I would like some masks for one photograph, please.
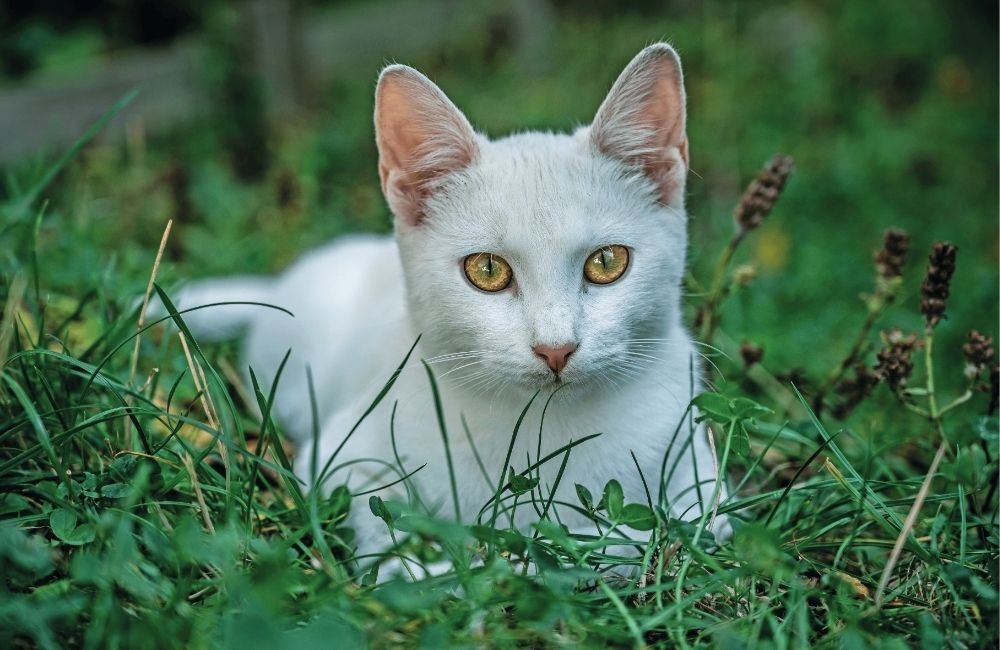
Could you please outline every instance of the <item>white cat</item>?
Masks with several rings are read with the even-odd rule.
[[[292,353],[280,379],[275,412],[279,423],[300,443],[295,472],[309,484],[313,479],[313,454],[320,469],[343,443],[324,491],[347,482],[355,492],[398,480],[389,424],[406,472],[425,466],[410,479],[425,504],[442,516],[473,520],[495,491],[518,416],[536,391],[540,393],[521,425],[509,462],[519,472],[549,453],[594,433],[603,434],[571,449],[555,502],[578,503],[573,484],[582,484],[598,495],[609,478],[621,481],[627,502],[647,503],[643,477],[656,501],[666,455],[676,468],[665,488],[667,507],[676,517],[699,518],[718,477],[704,430],[681,418],[701,384],[698,353],[681,320],[680,296],[686,249],[685,181],[688,167],[685,100],[680,61],[671,46],[657,43],[641,51],[618,78],[590,126],[566,134],[522,133],[493,141],[478,133],[436,85],[415,69],[396,64],[383,69],[376,91],[375,120],[382,188],[395,218],[395,237],[351,236],[309,253],[276,279],[240,278],[199,283],[181,293],[180,308],[222,301],[256,301],[282,306],[296,315],[250,306],[215,307],[188,313],[187,324],[202,337],[220,337],[245,329],[244,360],[268,386],[287,349]],[[385,525],[358,502],[351,520],[362,553],[388,545]],[[346,437],[420,334],[420,342],[392,390],[345,443]],[[428,375],[419,360],[424,358],[437,377],[458,497],[454,504],[445,448]],[[321,426],[315,451],[306,367],[311,367]],[[578,530],[592,529],[588,519],[567,506],[558,506],[561,521]],[[561,454],[541,468],[546,498],[562,460]],[[514,519],[522,527],[538,513],[522,506]],[[715,536],[729,537],[729,523],[719,516]],[[385,497],[406,494],[399,483],[379,493]],[[547,410],[539,442],[544,400],[559,387]],[[475,451],[490,475],[487,481],[478,467]]]

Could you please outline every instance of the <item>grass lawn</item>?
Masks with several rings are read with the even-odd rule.
[[[689,320],[700,339],[716,347],[709,372],[720,397],[701,398],[735,495],[718,508],[736,521],[733,541],[717,548],[705,522],[671,520],[657,502],[623,504],[614,481],[600,495],[579,491],[579,502],[609,533],[626,521],[649,529],[636,554],[619,554],[602,539],[569,534],[550,516],[529,532],[510,529],[502,517],[453,524],[339,488],[328,498],[303,492],[290,471],[291,448],[274,422],[253,416],[270,398],[240,381],[235,344],[183,346],[160,325],[137,334],[138,306],[163,243],[155,284],[168,294],[182,279],[246,271],[276,271],[309,247],[348,231],[389,231],[389,215],[378,189],[371,119],[374,67],[338,81],[315,109],[292,122],[265,129],[235,106],[170,132],[117,144],[87,140],[64,162],[52,151],[4,168],[0,213],[0,647],[387,647],[697,647],[996,648],[999,641],[997,360],[991,343],[968,332],[997,333],[997,22],[975,4],[840,2],[679,4],[671,15],[563,7],[547,64],[529,73],[504,43],[462,42],[413,63],[434,78],[479,127],[494,135],[521,128],[567,129],[588,120],[619,69],[643,44],[668,35],[685,60],[691,140]],[[350,509],[381,518],[414,563],[453,562],[441,576],[376,584],[376,572],[359,572],[345,519]],[[791,154],[796,166],[776,206],[759,227],[741,230],[732,213],[745,189],[775,150]],[[546,498],[530,474],[486,468],[504,504]],[[927,301],[950,283],[943,320]],[[954,275],[949,274],[951,250],[936,241],[958,244]],[[899,236],[882,239],[890,226],[908,232],[907,247]]]

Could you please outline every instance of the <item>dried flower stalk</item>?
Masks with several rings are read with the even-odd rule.
[[[967,363],[966,374],[971,378],[975,378],[985,369],[990,366],[995,356],[992,336],[982,334],[976,330],[971,330],[967,336],[967,340],[962,349]]]
[[[944,315],[952,277],[956,267],[957,246],[949,242],[939,242],[934,243],[931,252],[926,277],[921,288],[922,299],[920,309],[925,318],[927,329],[933,329],[940,321]]]
[[[794,163],[791,157],[780,153],[773,156],[771,160],[764,166],[753,181],[748,186],[734,212],[734,219],[742,231],[748,231],[757,228],[771,212],[790,176],[794,169]]]
[[[910,241],[909,235],[901,229],[891,228],[885,231],[883,246],[875,252],[874,259],[876,268],[880,277],[887,280],[902,276],[903,270]]]
[[[903,335],[900,329],[896,328],[891,331],[881,333],[885,345],[878,353],[874,371],[882,379],[888,383],[893,390],[897,391],[903,387],[913,370],[912,353],[921,346],[916,334]]]

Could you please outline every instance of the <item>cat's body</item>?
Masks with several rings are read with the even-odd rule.
[[[328,490],[346,481],[355,493],[399,479],[390,430],[405,472],[424,466],[410,480],[423,503],[442,516],[455,516],[443,435],[423,358],[437,377],[462,520],[473,520],[497,487],[516,420],[535,392],[540,393],[520,427],[510,462],[517,471],[575,440],[601,433],[570,451],[554,503],[576,504],[575,483],[597,494],[612,477],[622,483],[627,501],[657,500],[664,465],[673,474],[665,489],[669,509],[678,517],[696,518],[718,479],[704,431],[684,419],[687,405],[701,387],[696,347],[680,321],[680,289],[686,245],[683,193],[687,162],[683,89],[677,57],[667,45],[655,45],[643,51],[627,68],[600,109],[594,125],[570,135],[528,133],[493,141],[473,132],[464,117],[430,81],[409,67],[392,66],[384,71],[377,90],[376,119],[383,189],[396,217],[396,238],[359,237],[344,239],[306,255],[277,280],[245,279],[198,284],[181,294],[182,308],[231,299],[279,304],[296,315],[252,307],[225,307],[189,313],[188,322],[196,332],[221,333],[245,325],[244,361],[269,384],[287,349],[293,350],[278,387],[276,419],[301,443],[295,471],[309,483],[369,406],[419,334],[422,339],[389,395],[346,442],[332,465],[337,468],[322,486]],[[362,553],[386,544],[385,524],[357,507],[352,518]],[[313,450],[306,366],[311,368],[319,416],[319,449]],[[546,500],[562,460],[562,455],[542,466],[542,494]],[[592,529],[585,517],[558,504],[560,520],[576,529]],[[628,266],[610,281],[594,281],[592,261],[602,274],[622,261]],[[519,508],[518,525],[538,515],[531,506]],[[381,492],[386,497],[406,495],[403,483]],[[468,266],[488,253],[489,266]],[[726,535],[729,525],[721,519],[716,529]],[[543,420],[545,401],[558,387]],[[490,475],[483,477],[475,451]]]

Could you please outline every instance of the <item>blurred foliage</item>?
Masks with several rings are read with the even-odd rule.
[[[67,0],[51,0],[41,3],[24,0],[6,0],[0,6],[0,77],[18,78],[63,62],[111,49],[134,44],[161,44],[200,26],[202,18],[214,2],[204,3],[195,0],[171,0],[155,2],[140,0],[96,0],[84,3]]]
[[[526,127],[565,130],[588,121],[620,68],[643,44],[666,36],[683,54],[689,99],[692,172],[689,183],[692,267],[703,278],[732,229],[731,210],[747,181],[776,149],[793,155],[799,167],[778,209],[736,258],[757,268],[756,290],[737,293],[721,315],[724,335],[763,344],[768,365],[777,372],[826,370],[843,355],[844,331],[853,331],[864,317],[859,295],[870,290],[871,255],[887,226],[903,227],[913,235],[902,307],[913,308],[930,241],[947,238],[958,244],[961,299],[953,305],[939,345],[956,348],[970,327],[993,330],[996,315],[998,248],[996,179],[998,175],[996,6],[983,3],[816,1],[794,3],[672,2],[662,12],[649,2],[624,12],[609,3],[561,3],[541,72],[532,75],[517,56],[509,25],[501,24],[487,35],[469,34],[445,48],[408,61],[433,77],[480,128],[495,136]],[[168,217],[177,220],[165,279],[248,271],[277,271],[304,249],[350,230],[389,230],[390,217],[378,189],[371,119],[372,85],[378,62],[334,81],[306,114],[266,128],[251,81],[234,65],[224,38],[204,74],[216,98],[210,120],[119,146],[93,146],[61,179],[42,227],[41,255],[81,261],[79,265],[47,267],[49,287],[70,292],[108,280],[141,286],[150,254]],[[33,176],[37,164],[8,168],[7,195]],[[226,33],[225,25],[212,18],[210,33]],[[902,318],[897,325],[917,330],[918,320]]]

